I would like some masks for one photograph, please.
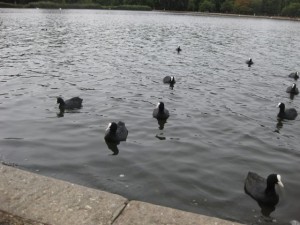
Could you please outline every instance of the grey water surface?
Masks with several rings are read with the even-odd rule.
[[[300,125],[300,116],[292,121],[277,121],[277,104],[281,102],[300,111],[300,96],[290,97],[285,91],[294,81],[288,77],[289,73],[300,70],[300,22],[253,18],[200,16],[155,12],[80,10],[6,9],[0,10],[0,161],[16,164],[19,168],[122,195],[130,199],[139,200],[250,224],[287,224],[292,220],[300,220]],[[262,214],[259,205],[244,192],[244,181],[249,171],[253,171],[265,177],[272,172],[281,174],[285,188],[277,190],[281,200],[269,217]],[[113,147],[106,144],[104,138],[105,129],[110,121],[124,121],[129,131],[127,141]],[[67,99],[79,95],[83,100],[83,108],[60,114],[56,100],[57,95]],[[165,124],[159,124],[151,115],[158,101],[163,101],[171,115]],[[175,76],[177,82],[172,89],[162,82],[163,76]],[[250,56],[255,64],[249,68],[245,62]],[[176,49],[179,44],[183,52],[177,54]],[[118,154],[112,155],[117,148]]]

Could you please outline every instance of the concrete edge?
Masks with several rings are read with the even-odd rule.
[[[85,224],[89,225],[113,225],[172,224],[176,225],[187,224],[216,224],[220,225],[239,224],[234,222],[179,210],[137,201],[130,201],[122,196],[82,186],[21,170],[17,168],[0,164],[0,223],[2,218],[11,219],[16,221],[8,224],[25,225],[81,225]]]

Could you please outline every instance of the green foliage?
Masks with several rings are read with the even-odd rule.
[[[253,13],[258,14],[260,14],[262,10],[262,0],[252,0],[251,3],[251,8],[253,9]]]
[[[108,9],[131,10],[183,10],[209,12],[220,12],[227,13],[246,14],[267,15],[271,16],[278,15],[294,17],[300,17],[300,0],[0,0],[0,8],[10,7],[51,8],[94,9]]]
[[[110,6],[111,4],[111,0],[95,0],[94,2],[100,5],[105,6]],[[76,1],[78,0],[74,0],[72,1]]]
[[[262,11],[264,14],[271,15],[278,15],[280,13],[281,9],[281,0],[262,0]]]
[[[59,8],[75,9],[103,9],[105,8],[100,5],[96,4],[68,4],[66,5],[61,5],[63,6]]]
[[[60,4],[53,2],[47,1],[49,2],[31,2],[26,6],[29,8],[45,8],[52,9],[56,8],[54,9],[60,8]]]
[[[252,8],[245,5],[234,5],[234,10],[233,8],[234,13],[239,14],[251,15],[253,14],[253,10]]]
[[[215,8],[215,4],[209,0],[205,0],[200,4],[199,9],[199,11],[204,12],[214,12]]]
[[[118,6],[114,6],[110,8],[112,9],[121,10],[135,10],[144,11],[148,11],[152,10],[152,8],[148,6],[142,5],[122,5]]]
[[[0,2],[0,8],[14,8],[21,7],[15,4],[8,3],[2,2]]]
[[[282,9],[281,15],[285,16],[296,17],[300,17],[300,3],[292,3]]]
[[[187,9],[190,11],[196,11],[197,8],[198,10],[198,6],[195,5],[195,0],[190,0],[188,1],[188,5]]]
[[[233,0],[226,0],[221,6],[220,11],[224,13],[229,13],[233,12],[234,4]]]

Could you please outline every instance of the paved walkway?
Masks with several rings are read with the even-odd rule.
[[[12,167],[0,164],[0,225],[158,225],[162,224],[175,225],[209,224],[220,225],[232,225],[237,223],[220,219],[187,212],[170,208],[137,201],[131,201],[121,196],[77,185],[67,182],[31,173]]]

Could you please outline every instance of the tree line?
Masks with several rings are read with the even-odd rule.
[[[217,13],[229,13],[238,14],[255,15],[278,16],[300,17],[300,0],[45,0],[48,2],[59,4],[88,4],[107,7],[126,6],[142,6],[151,10],[190,11],[195,11]],[[13,4],[19,4],[23,5],[32,3],[33,2],[39,2],[39,0],[0,0],[2,2]]]

